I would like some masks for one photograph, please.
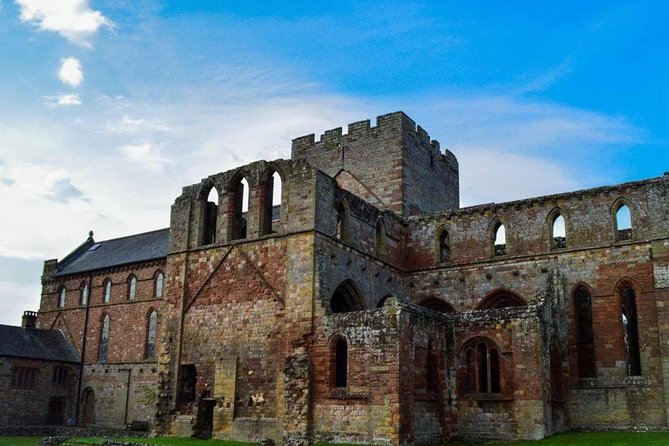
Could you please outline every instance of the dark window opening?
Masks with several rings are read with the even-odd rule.
[[[498,222],[494,227],[493,236],[493,251],[495,256],[506,255],[507,252],[506,247],[506,240],[505,227],[502,223]]]
[[[196,390],[197,374],[195,365],[191,364],[181,366],[179,381],[179,389],[178,398],[179,402],[184,403],[195,402]]]
[[[362,298],[356,289],[355,285],[351,281],[347,280],[337,287],[331,299],[330,305],[332,313],[342,313],[356,311],[361,311],[365,309]]]
[[[52,384],[56,386],[63,386],[67,384],[68,378],[68,373],[69,369],[66,367],[58,366],[53,367]]]
[[[38,373],[38,368],[22,367],[14,367],[12,370],[12,388],[16,389],[25,390],[34,390],[36,386],[36,380]]]
[[[448,262],[450,259],[451,254],[450,243],[450,237],[448,231],[444,230],[440,233],[439,242],[439,258],[441,263]]]
[[[212,186],[204,203],[203,216],[203,230],[202,245],[207,245],[216,243],[218,210],[219,196],[215,187]]]
[[[581,286],[574,292],[574,306],[576,326],[576,340],[577,344],[576,348],[578,375],[579,378],[591,378],[596,377],[596,369],[592,312],[592,303],[591,296],[587,288]]]
[[[439,357],[435,351],[434,346],[432,341],[429,341],[427,351],[427,390],[434,391],[438,390],[439,376],[438,378],[439,368],[438,359]]]
[[[621,241],[627,240],[631,240],[632,236],[632,228],[631,213],[629,207],[623,203],[617,210],[615,216],[615,220],[617,239]]]
[[[65,402],[63,398],[58,397],[54,397],[49,400],[48,404],[47,413],[47,425],[62,425],[64,421],[64,412]]]
[[[553,222],[551,229],[552,235],[552,247],[555,249],[562,249],[567,247],[566,231],[565,220],[563,216],[558,213]]]
[[[338,338],[335,344],[335,372],[334,387],[340,388],[344,388],[347,386],[348,356],[348,349],[346,340],[342,338]]]
[[[376,224],[376,252],[377,256],[382,256],[385,252],[386,240],[386,236],[385,225],[383,219],[379,219]]]
[[[631,286],[624,286],[621,291],[621,316],[623,331],[623,336],[627,366],[627,371],[630,376],[637,376],[641,375],[641,367],[637,315],[637,310],[635,292]]]
[[[337,217],[335,229],[335,234],[336,238],[346,243],[349,241],[350,222],[349,218],[349,214],[348,210],[346,206],[343,201],[338,204],[337,210]]]

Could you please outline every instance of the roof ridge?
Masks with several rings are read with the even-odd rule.
[[[108,242],[120,240],[138,236],[145,235],[153,233],[165,231],[169,231],[170,227],[166,227],[166,228],[157,229],[144,232],[140,233],[132,234],[124,236],[109,239],[105,240],[96,241],[95,243],[108,243]]]

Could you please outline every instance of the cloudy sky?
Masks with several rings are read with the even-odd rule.
[[[42,260],[63,257],[93,230],[98,241],[169,225],[169,207],[182,187],[215,172],[259,159],[289,158],[290,139],[398,110],[406,112],[460,159],[462,204],[502,201],[662,175],[669,167],[669,8],[664,1],[551,2],[435,1],[316,2],[312,1],[0,0],[0,251],[0,323],[17,324],[24,309],[38,309]]]

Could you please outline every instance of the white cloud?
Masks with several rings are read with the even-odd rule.
[[[461,198],[461,206],[468,206],[492,202],[503,202],[568,191],[584,187],[565,168],[558,163],[544,158],[479,148],[459,146],[452,149],[459,155]]]
[[[101,27],[112,27],[113,23],[100,12],[90,8],[88,0],[15,0],[20,8],[20,21],[33,24],[43,31],[48,31],[57,33],[72,43],[88,48],[92,47],[91,39],[98,32]]]
[[[58,74],[59,79],[65,84],[72,87],[78,87],[82,83],[84,76],[81,63],[78,59],[71,57],[62,59],[60,68]]]
[[[169,126],[164,121],[157,119],[153,119],[149,120],[140,118],[138,119],[131,119],[128,115],[124,115],[119,121],[110,122],[107,126],[109,131],[121,134],[134,134],[142,132],[170,132],[171,130]]]
[[[81,105],[81,101],[79,95],[77,94],[66,94],[58,97],[58,99],[57,104],[60,105],[64,106],[77,105]]]
[[[136,163],[141,167],[147,170],[156,171],[162,171],[164,167],[174,164],[174,161],[162,155],[162,146],[152,144],[147,142],[147,143],[132,145],[126,145],[119,148],[120,150],[126,158]]]

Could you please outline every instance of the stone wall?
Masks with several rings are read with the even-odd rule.
[[[49,405],[52,400],[60,400],[62,404],[62,421],[74,419],[76,411],[76,391],[78,380],[78,364],[48,362],[40,360],[20,358],[0,357],[0,411],[0,426],[29,425],[42,425],[55,422],[49,418]],[[36,369],[35,386],[29,389],[16,388],[12,387],[12,370],[16,367],[22,367]],[[54,367],[66,367],[67,375],[64,385],[54,383],[53,379]]]

